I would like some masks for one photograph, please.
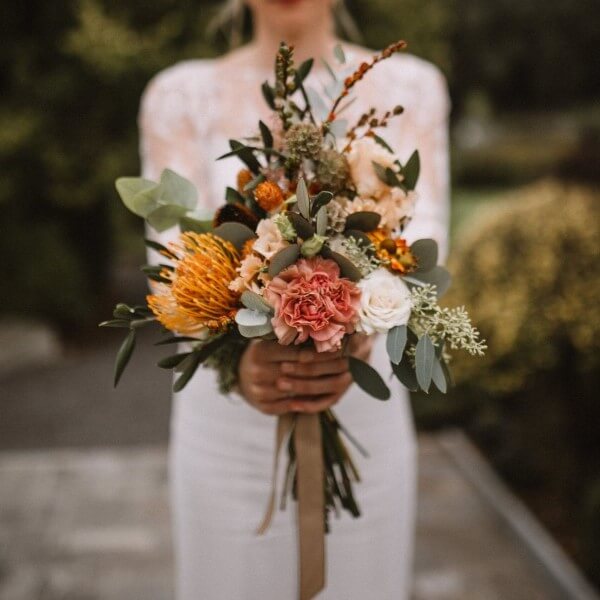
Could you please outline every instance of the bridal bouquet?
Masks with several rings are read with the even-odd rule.
[[[261,88],[272,115],[267,123],[259,121],[256,136],[230,141],[231,151],[219,158],[237,157],[245,166],[237,174],[237,186],[225,189],[224,204],[207,221],[196,208],[197,194],[193,184],[167,168],[158,182],[137,178],[120,178],[115,184],[124,204],[159,232],[179,225],[179,239],[166,247],[146,239],[146,243],[164,258],[160,264],[142,267],[153,287],[146,306],[117,305],[113,319],[101,325],[128,329],[128,334],[117,355],[115,385],[133,351],[138,327],[157,321],[172,335],[158,344],[185,342],[188,348],[161,361],[158,366],[176,370],[175,391],[182,390],[200,365],[217,368],[223,392],[235,387],[239,357],[251,339],[271,339],[283,345],[311,344],[318,352],[345,350],[352,334],[384,335],[393,374],[410,390],[429,390],[432,385],[445,393],[450,382],[449,351],[460,349],[481,356],[485,347],[463,308],[442,308],[437,302],[450,283],[449,273],[438,263],[437,242],[424,238],[409,245],[401,234],[413,215],[420,164],[417,150],[404,163],[378,133],[404,111],[399,105],[381,113],[371,108],[352,123],[343,118],[352,89],[379,63],[406,45],[398,41],[354,71],[348,70],[341,47],[334,51],[343,77],[339,78],[330,67],[331,80],[322,96],[304,85],[313,63],[310,59],[295,67],[292,48],[282,43],[276,57],[274,86],[266,81]],[[311,537],[303,525],[303,508],[312,496],[325,517],[320,519],[327,528],[327,516],[341,507],[356,517],[360,514],[351,484],[360,479],[346,442],[354,441],[330,409],[318,415],[286,415],[279,418],[277,447],[288,444],[288,464],[282,498],[290,492],[299,499],[301,536]],[[348,355],[349,369],[356,384],[379,401],[391,398],[389,386],[370,364]],[[261,530],[266,529],[273,509],[273,496]],[[306,554],[303,570],[321,550]]]

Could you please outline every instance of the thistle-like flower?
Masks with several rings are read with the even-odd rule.
[[[316,126],[310,123],[296,123],[290,127],[285,136],[285,144],[291,161],[297,163],[306,158],[314,160],[318,158],[323,142],[323,137],[320,129]]]

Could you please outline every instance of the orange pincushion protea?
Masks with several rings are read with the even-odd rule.
[[[255,199],[259,206],[264,210],[268,212],[273,210],[281,205],[284,200],[284,196],[280,187],[275,183],[271,181],[264,181],[257,186],[254,192]]]
[[[416,269],[417,265],[417,261],[415,256],[411,252],[406,241],[402,238],[391,239],[384,230],[379,228],[366,234],[372,242],[375,248],[377,257],[387,266],[392,270],[402,274],[410,273]]]
[[[156,284],[154,294],[147,297],[149,307],[164,327],[175,332],[188,335],[199,333],[207,328],[215,332],[222,331],[233,321],[239,305],[239,294],[229,289],[230,282],[238,276],[236,270],[240,264],[238,252],[232,244],[210,233],[199,234],[194,232],[181,233],[178,243],[171,245],[170,249],[177,258],[174,261],[174,271],[164,269],[160,275],[171,282]]]

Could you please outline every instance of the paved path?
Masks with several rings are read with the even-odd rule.
[[[172,571],[164,446],[152,446],[138,449],[65,450],[0,453],[0,600],[168,600],[172,598]],[[420,438],[420,495],[414,600],[550,600],[557,598],[549,581],[498,518],[494,510],[481,499],[433,437]]]

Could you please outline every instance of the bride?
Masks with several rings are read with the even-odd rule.
[[[336,354],[322,354],[263,341],[251,343],[240,360],[238,392],[225,396],[219,393],[214,371],[201,368],[183,391],[175,395],[171,429],[170,464],[178,600],[290,600],[296,597],[298,555],[295,504],[276,514],[268,533],[259,537],[255,532],[264,512],[270,489],[276,415],[290,411],[315,413],[334,404],[340,419],[368,450],[370,458],[355,457],[364,480],[355,487],[362,517],[333,519],[326,541],[326,585],[318,600],[398,600],[410,596],[416,493],[416,443],[407,393],[398,383],[389,402],[377,402],[351,384],[347,361]],[[246,0],[252,14],[254,33],[251,43],[214,60],[187,60],[163,71],[150,82],[143,96],[140,114],[141,155],[144,178],[158,179],[163,168],[171,168],[196,183],[202,205],[213,210],[224,203],[223,189],[234,185],[238,168],[233,159],[216,162],[214,158],[229,150],[228,139],[253,132],[259,117],[268,122],[269,113],[260,93],[260,83],[271,77],[273,58],[282,39],[293,45],[298,63],[308,57],[317,58],[308,83],[318,89],[327,78],[321,58],[330,59],[335,45],[333,0]],[[438,241],[443,259],[447,248],[448,199],[447,94],[443,77],[433,65],[404,53],[382,63],[356,91],[357,100],[347,111],[352,122],[369,106],[385,109],[400,103],[406,112],[391,123],[384,135],[404,161],[416,145],[420,152],[422,165],[416,213],[405,233],[409,241],[430,236]],[[352,352],[370,360],[382,374],[390,371],[381,338],[370,348],[366,341],[356,342]],[[350,44],[341,44],[351,67],[371,58],[372,51]],[[173,230],[153,237],[164,243],[178,234]]]

